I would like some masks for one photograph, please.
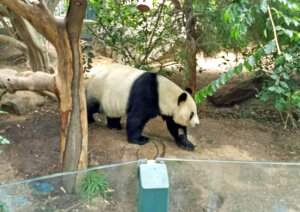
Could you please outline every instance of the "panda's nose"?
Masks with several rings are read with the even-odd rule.
[[[200,123],[199,119],[197,118],[195,121],[195,126],[199,125]]]

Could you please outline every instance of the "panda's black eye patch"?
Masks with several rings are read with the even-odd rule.
[[[191,112],[190,116],[190,120],[193,118],[194,114],[194,112]]]

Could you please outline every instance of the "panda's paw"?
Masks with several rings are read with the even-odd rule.
[[[149,138],[144,136],[140,136],[139,138],[129,139],[127,140],[131,143],[138,144],[138,145],[142,145],[146,144],[149,140]]]
[[[189,151],[193,151],[195,147],[191,142],[187,140],[186,135],[179,135],[179,136],[176,140],[177,145],[181,148]]]

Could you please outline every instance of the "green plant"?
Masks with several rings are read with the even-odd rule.
[[[87,175],[82,180],[80,184],[80,192],[79,190],[80,197],[88,202],[88,204],[93,204],[94,202],[94,198],[101,196],[105,198],[107,193],[109,192],[108,187],[106,180],[106,175],[100,172],[91,171],[87,173]]]
[[[0,202],[0,212],[9,212],[8,208],[6,204],[2,202]]]
[[[232,2],[223,12],[223,16],[225,23],[229,27],[231,36],[238,42],[257,44],[257,47],[252,49],[249,54],[244,63],[230,69],[216,80],[212,81],[208,86],[196,93],[195,98],[196,102],[198,103],[218,89],[221,84],[225,84],[228,79],[234,74],[240,74],[244,68],[251,72],[252,71],[259,75],[265,75],[267,80],[265,82],[262,89],[257,97],[264,101],[270,101],[279,112],[286,129],[289,120],[293,127],[297,127],[296,120],[300,118],[300,98],[299,93],[300,87],[299,83],[300,77],[300,24],[299,20],[300,12],[300,2],[293,0],[272,0],[270,1],[262,0],[254,4],[249,0],[240,0]],[[263,64],[268,60],[270,65]],[[248,38],[253,36],[253,40]]]
[[[82,57],[83,65],[83,69],[85,73],[90,71],[92,67],[92,64],[93,60],[92,62],[94,55],[92,50],[92,46],[90,45],[89,44],[86,48],[87,52],[85,55],[84,53]]]
[[[142,67],[150,63],[159,62],[159,58],[166,53],[173,47],[178,39],[182,39],[184,37],[178,33],[182,31],[177,22],[181,19],[181,16],[175,14],[173,4],[166,3],[165,0],[160,3],[156,1],[153,2],[153,8],[147,13],[141,13],[136,7],[136,2],[129,0],[122,0],[118,1],[112,0],[90,0],[89,2],[93,11],[96,16],[95,20],[96,24],[90,29],[98,39],[106,45],[110,46],[113,51],[121,55],[124,63]]]
[[[0,144],[4,145],[5,144],[10,144],[10,141],[2,136],[0,134]],[[0,149],[0,154],[4,151]]]

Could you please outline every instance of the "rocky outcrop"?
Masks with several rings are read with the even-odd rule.
[[[43,105],[46,101],[45,97],[41,95],[34,92],[28,91],[18,91],[12,94],[10,93],[6,93],[1,97],[0,106],[1,110],[3,110],[10,113],[21,115],[23,115],[30,112],[35,110],[38,105]]]
[[[231,106],[235,104],[246,100],[250,98],[255,96],[260,90],[262,85],[263,78],[250,74],[252,75],[239,76],[231,79],[224,85],[219,88],[212,96],[208,97],[208,100],[217,106]]]

